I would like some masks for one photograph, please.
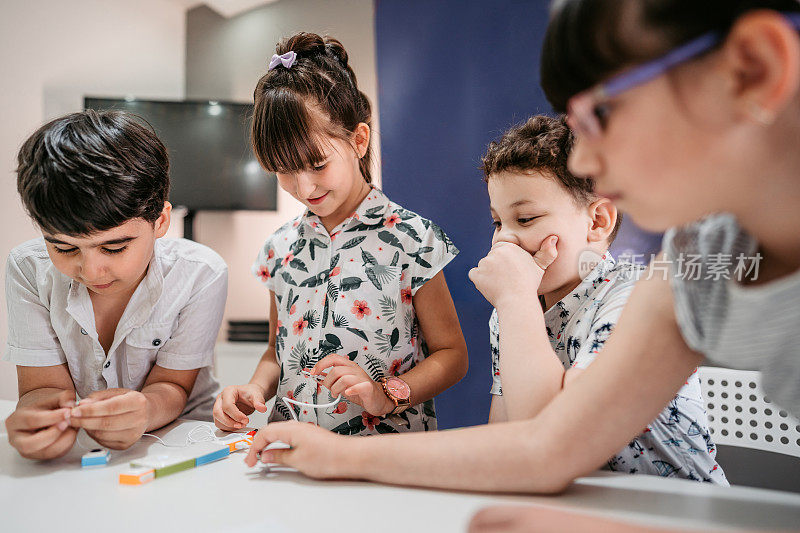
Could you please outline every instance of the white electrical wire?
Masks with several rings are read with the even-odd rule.
[[[339,394],[334,401],[324,404],[315,404],[298,401],[285,396],[281,399],[287,407],[292,417],[295,421],[299,421],[297,416],[292,406],[293,405],[313,408],[316,409],[325,409],[336,406],[341,401],[341,394]],[[324,379],[325,375],[315,375],[306,370],[301,370],[300,374],[313,379],[319,383],[321,379]]]
[[[229,444],[226,441],[216,436],[212,428],[206,425],[199,425],[194,428],[188,433],[184,444],[168,444],[162,439],[156,435],[148,433],[145,433],[141,436],[148,436],[156,439],[163,445],[167,447],[177,447],[181,448],[190,446],[192,444],[206,442],[218,442],[222,444]],[[204,433],[204,435],[197,437],[193,436],[197,431]]]

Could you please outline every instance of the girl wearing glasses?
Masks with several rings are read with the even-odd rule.
[[[593,365],[533,419],[440,433],[346,439],[300,424],[272,424],[260,432],[247,460],[274,439],[289,443],[294,449],[264,453],[262,459],[288,464],[314,477],[358,478],[410,485],[508,492],[554,492],[565,488],[574,478],[595,469],[655,417],[704,358],[728,366],[761,369],[767,396],[788,410],[800,415],[800,305],[800,150],[800,37],[797,30],[800,5],[796,0],[562,0],[555,3],[543,50],[541,83],[557,111],[566,111],[577,139],[568,164],[573,174],[595,178],[598,193],[611,199],[646,230],[667,230],[661,256],[637,285],[610,339]],[[402,454],[409,459],[401,464],[385,460]]]

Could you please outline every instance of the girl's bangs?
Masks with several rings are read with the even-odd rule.
[[[309,110],[308,106],[300,96],[291,91],[283,89],[274,89],[263,94],[263,105],[255,107],[262,111],[253,118],[252,141],[255,154],[265,169],[272,172],[290,173],[312,168],[325,159],[324,147],[329,136],[322,120]]]

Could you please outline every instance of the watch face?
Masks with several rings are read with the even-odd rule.
[[[408,385],[404,381],[400,379],[395,377],[391,377],[386,380],[386,388],[392,395],[401,400],[407,400],[410,396],[410,389]]]

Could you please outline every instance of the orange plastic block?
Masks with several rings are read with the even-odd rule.
[[[155,468],[139,467],[137,468],[133,468],[119,475],[119,483],[127,485],[141,485],[152,481],[155,477]]]
[[[252,430],[245,434],[242,439],[237,440],[228,443],[229,448],[231,453],[235,452],[236,450],[251,446],[253,442],[257,430]]]

